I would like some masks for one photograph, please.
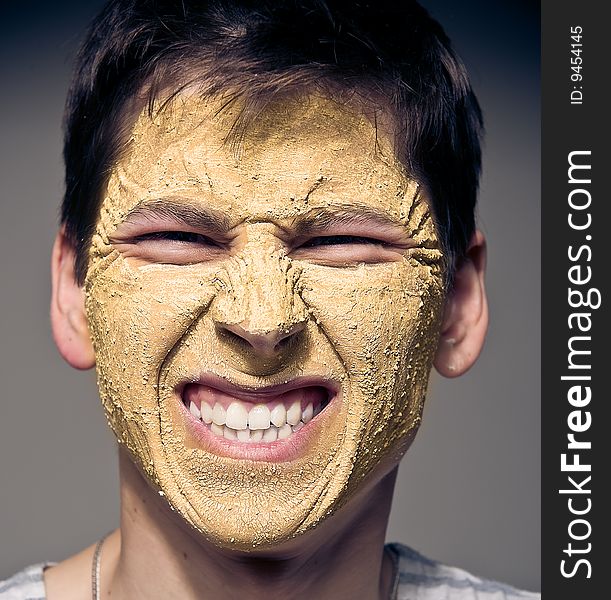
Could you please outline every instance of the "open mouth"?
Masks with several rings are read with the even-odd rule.
[[[271,443],[289,438],[314,419],[325,409],[335,394],[334,390],[324,385],[305,385],[298,387],[294,383],[287,389],[270,388],[258,390],[253,392],[225,386],[222,390],[214,386],[203,383],[188,383],[182,390],[182,401],[193,417],[202,423],[213,435],[232,441],[244,443]]]

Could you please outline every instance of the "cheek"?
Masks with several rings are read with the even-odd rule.
[[[352,270],[325,269],[320,267],[308,267],[302,276],[304,283],[302,296],[345,366],[351,383],[350,411],[355,415],[352,427],[361,444],[379,440],[390,440],[404,436],[418,425],[430,370],[438,339],[443,303],[442,280],[437,270],[413,260],[407,259],[398,263],[379,265],[364,265]]]
[[[150,266],[133,269],[115,250],[90,268],[86,283],[86,309],[95,350],[100,395],[111,425],[119,440],[138,455],[145,454],[145,460],[150,452],[149,442],[159,431],[158,384],[162,366],[193,323],[214,297],[214,288],[208,281],[212,279],[193,268],[158,266]]]
[[[353,363],[371,363],[374,367],[383,362],[387,364],[389,356],[401,351],[409,353],[424,338],[437,338],[443,298],[441,277],[432,268],[407,260],[379,265],[361,265],[354,269],[336,269],[310,265],[304,268],[301,278],[302,285],[301,296],[324,332],[339,354],[348,371]]]

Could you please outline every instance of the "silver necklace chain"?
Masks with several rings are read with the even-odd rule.
[[[101,557],[101,552],[103,544],[109,534],[107,534],[97,542],[94,552],[92,563],[92,577],[91,581],[92,585],[92,600],[100,600],[100,579]]]

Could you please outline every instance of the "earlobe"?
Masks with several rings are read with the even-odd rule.
[[[52,329],[55,342],[62,357],[72,366],[78,369],[88,369],[94,366],[95,358],[85,313],[83,288],[78,285],[75,276],[74,262],[75,256],[74,249],[62,230],[58,233],[53,247],[51,264],[52,286],[50,313]]]
[[[475,231],[465,256],[457,267],[453,285],[446,302],[439,343],[434,363],[436,370],[445,377],[456,377],[463,374],[474,364],[480,353],[483,346],[488,324],[488,311],[484,280],[486,257],[486,244],[484,236],[480,231]]]

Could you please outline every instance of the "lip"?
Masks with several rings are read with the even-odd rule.
[[[323,434],[325,423],[338,413],[341,400],[341,387],[337,381],[315,375],[305,375],[286,381],[270,385],[260,385],[249,383],[238,383],[211,373],[206,373],[196,379],[185,380],[176,387],[175,391],[186,431],[188,444],[214,454],[240,460],[271,462],[286,462],[298,459],[308,452],[315,444],[319,436]],[[226,439],[212,433],[207,426],[191,414],[183,400],[183,393],[187,384],[195,384],[214,388],[243,402],[260,403],[275,399],[279,395],[293,390],[310,387],[321,387],[327,390],[328,402],[322,411],[299,430],[286,439],[269,442],[256,442],[244,443]]]

